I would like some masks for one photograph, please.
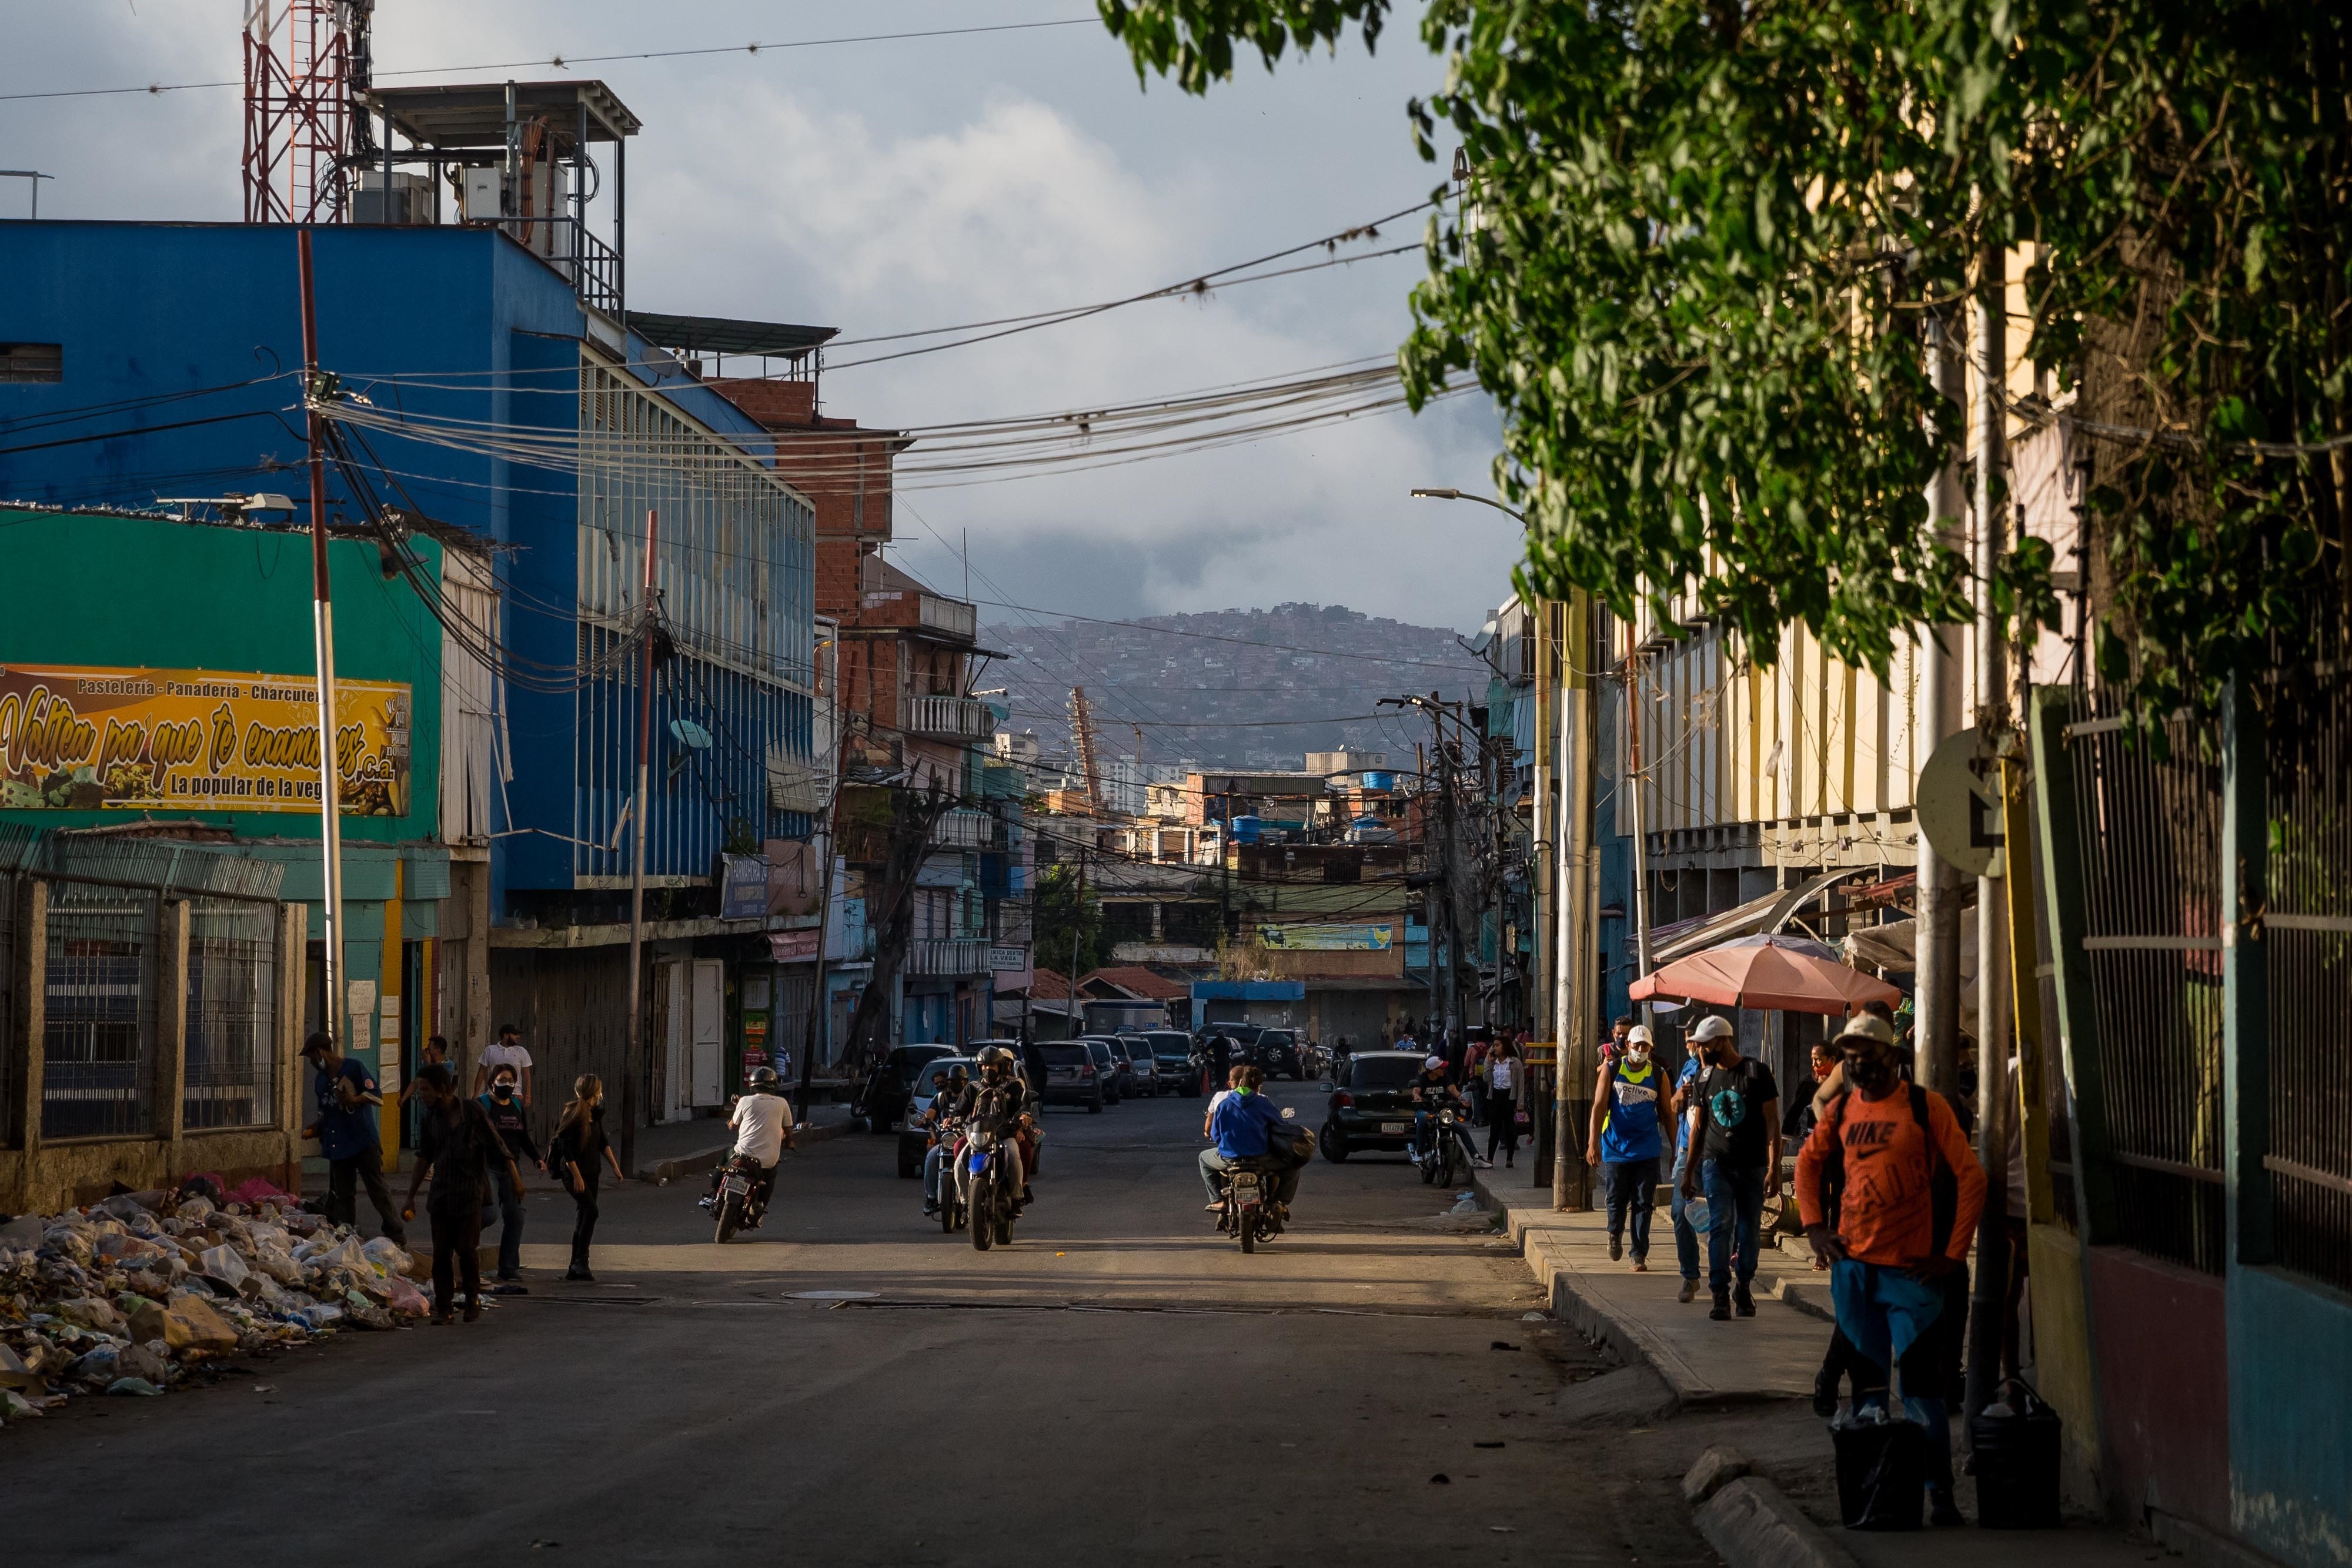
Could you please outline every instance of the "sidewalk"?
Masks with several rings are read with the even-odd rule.
[[[1555,1212],[1545,1191],[1494,1187],[1492,1170],[1473,1176],[1483,1202],[1506,1216],[1507,1230],[1549,1293],[1554,1314],[1614,1350],[1629,1364],[1649,1364],[1664,1380],[1680,1407],[1705,1408],[1758,1401],[1810,1397],[1828,1339],[1827,1281],[1804,1262],[1768,1247],[1761,1254],[1755,1281],[1757,1317],[1719,1322],[1709,1320],[1704,1238],[1701,1246],[1699,1294],[1689,1304],[1675,1301],[1680,1282],[1669,1211],[1662,1207],[1655,1212],[1649,1273],[1632,1273],[1629,1261],[1608,1259],[1605,1215],[1600,1212]]]
[[[1496,1171],[1480,1171],[1473,1184],[1548,1289],[1554,1315],[1612,1349],[1630,1370],[1594,1381],[1655,1375],[1672,1396],[1679,1421],[1628,1435],[1685,1469],[1719,1445],[1740,1456],[1730,1479],[1685,1488],[1701,1532],[1732,1568],[2000,1568],[2024,1560],[2051,1568],[2129,1568],[2177,1553],[2140,1536],[2075,1518],[2056,1531],[1989,1531],[1975,1527],[1881,1533],[1846,1531],[1840,1524],[1831,1442],[1808,1403],[1829,1335],[1827,1280],[1794,1251],[1765,1247],[1755,1281],[1757,1317],[1720,1323],[1708,1319],[1703,1242],[1701,1293],[1687,1305],[1674,1300],[1680,1282],[1668,1211],[1657,1210],[1648,1274],[1630,1273],[1630,1261],[1609,1261],[1604,1214],[1552,1211],[1549,1190],[1495,1185]],[[1964,1514],[1978,1517],[1974,1480],[1963,1472],[1955,1490]],[[1589,1385],[1580,1404],[1607,1418],[1607,1397]]]

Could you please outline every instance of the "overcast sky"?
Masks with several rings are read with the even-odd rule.
[[[645,122],[629,155],[630,305],[645,308],[824,324],[860,338],[1117,298],[1314,238],[1412,204],[1441,174],[1413,155],[1403,105],[1436,84],[1440,68],[1402,25],[1371,59],[1356,45],[1265,74],[1253,61],[1203,102],[1155,80],[1147,91],[1098,24],[982,36],[589,65]],[[975,596],[1108,617],[1308,600],[1471,631],[1507,592],[1517,541],[1506,519],[1484,507],[1408,499],[1412,485],[1487,489],[1495,419],[1480,399],[1110,471],[927,492],[902,500],[897,559],[958,592],[968,532]],[[1391,353],[1409,325],[1405,297],[1423,264],[1412,253],[1175,302],[1153,303],[987,345],[826,375],[825,412],[873,424],[905,424],[1100,405]],[[603,0],[380,0],[375,35],[380,71],[1085,16],[1087,0],[871,0],[858,6],[694,0],[657,6]],[[0,102],[0,167],[46,171],[42,216],[221,220],[239,217],[240,94],[236,89]],[[239,0],[0,0],[0,93],[236,78]],[[517,66],[398,81],[545,78],[553,69]],[[22,215],[24,182],[0,182],[0,213]]]

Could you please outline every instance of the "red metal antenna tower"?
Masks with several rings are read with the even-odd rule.
[[[365,87],[366,34],[373,0],[247,0],[243,43],[246,102],[243,169],[246,221],[252,223],[339,223],[348,213],[347,172],[352,162],[355,125],[349,97],[353,87]]]

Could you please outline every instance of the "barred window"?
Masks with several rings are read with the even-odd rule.
[[[69,883],[55,883],[48,915],[46,965],[42,1136],[48,1139],[143,1134],[153,1131],[155,1108],[151,1030],[157,908],[156,894]]]
[[[197,900],[192,904],[187,954],[186,1031],[182,1122],[185,1130],[266,1126],[276,1119],[278,970],[272,907],[228,900]]]

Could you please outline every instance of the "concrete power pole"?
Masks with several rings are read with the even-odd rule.
[[[1917,1071],[1922,1086],[1947,1094],[1958,1090],[1961,889],[1956,870],[1934,852],[1924,832],[1917,833],[1916,952]],[[1923,658],[1920,710],[1915,716],[1914,755],[1922,764],[1939,741],[1958,730],[1958,659],[1946,639],[1958,639],[1958,629],[1929,626]],[[1955,416],[1964,413],[1968,377],[1960,346],[1946,316],[1931,312],[1927,319],[1926,346],[1936,387],[1950,400]],[[1929,525],[1942,542],[1965,549],[1962,520],[1965,507],[1957,447],[1928,486]]]
[[[1988,1186],[1978,1233],[1977,1262],[1971,1294],[1964,1406],[1971,1417],[1989,1405],[1999,1373],[2008,1270],[2006,1219],[2009,1027],[2005,904],[1999,878],[1979,878],[1978,907],[1978,1154]],[[2003,632],[1991,589],[2005,545],[2006,465],[2005,257],[1997,243],[1983,255],[1976,314],[1978,389],[1975,494],[1975,570],[1979,598],[1976,634],[1977,704],[1980,733],[1990,744],[2008,729]],[[2006,874],[2030,874],[2027,844],[2005,845]]]

